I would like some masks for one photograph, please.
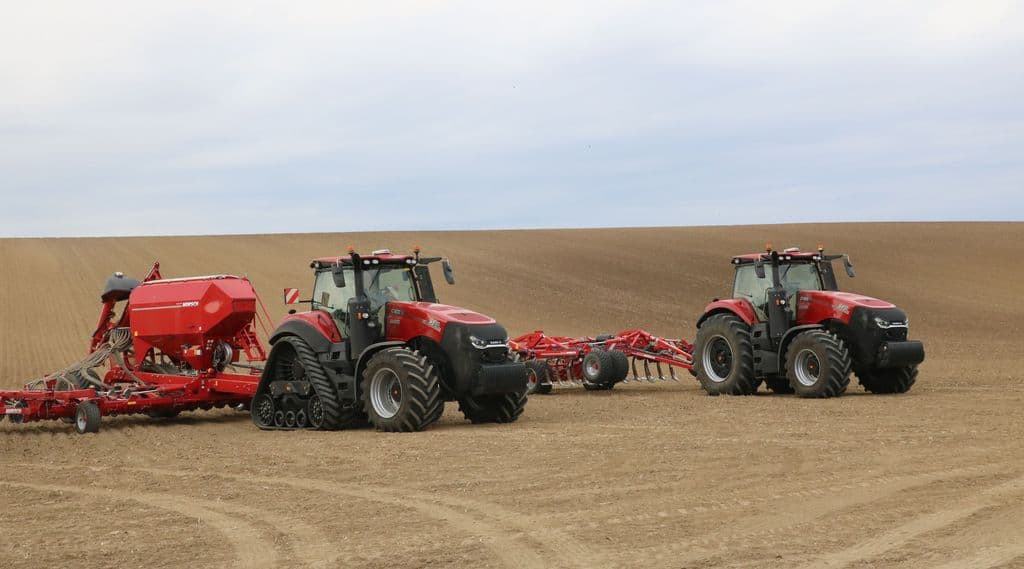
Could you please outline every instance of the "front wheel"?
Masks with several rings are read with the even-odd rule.
[[[792,341],[787,350],[786,367],[788,380],[797,396],[807,398],[824,398],[841,396],[848,386],[851,363],[850,355],[843,341],[834,335],[824,330],[811,330],[799,334]]]
[[[877,394],[895,394],[908,392],[916,381],[918,374],[918,367],[916,363],[905,367],[868,371],[860,371],[856,372],[859,382],[866,391]]]
[[[756,378],[753,366],[753,352],[750,329],[744,321],[732,314],[719,314],[710,317],[702,323],[697,334],[693,355],[693,370],[703,389],[710,395],[748,395],[756,392],[759,382]]]
[[[362,388],[363,408],[369,420],[378,430],[388,432],[410,432],[422,430],[430,424],[440,418],[439,407],[443,408],[443,401],[440,396],[440,381],[435,367],[424,355],[404,347],[381,350],[371,358],[363,373]]]
[[[482,423],[510,423],[516,421],[523,412],[527,401],[527,395],[525,391],[493,395],[468,396],[459,399],[459,408],[465,418],[475,424]]]

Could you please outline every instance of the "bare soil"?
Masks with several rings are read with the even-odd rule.
[[[260,432],[245,415],[229,411],[187,413],[172,422],[132,417],[105,419],[100,434],[79,436],[63,423],[0,424],[0,567],[353,567],[380,568],[498,567],[537,568],[826,567],[1024,567],[1024,350],[1020,324],[1024,320],[1024,224],[836,224],[796,226],[302,235],[173,238],[0,240],[0,387],[11,388],[83,356],[96,319],[102,282],[116,269],[141,277],[158,258],[167,277],[215,273],[249,274],[277,318],[284,313],[279,291],[289,285],[309,290],[309,258],[341,252],[347,244],[405,250],[416,244],[453,258],[459,284],[437,286],[442,300],[493,315],[515,334],[538,329],[576,336],[641,326],[661,335],[692,338],[700,310],[712,297],[730,294],[730,254],[757,250],[767,242],[850,252],[859,276],[842,287],[889,300],[909,310],[912,336],[924,340],[929,355],[915,389],[903,396],[869,396],[853,382],[846,396],[829,401],[803,400],[789,396],[707,397],[687,374],[680,383],[629,384],[604,393],[570,389],[531,398],[522,420],[512,425],[471,426],[451,404],[440,424],[422,434],[388,435],[366,430],[335,432]]]

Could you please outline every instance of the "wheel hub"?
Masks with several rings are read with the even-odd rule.
[[[726,381],[732,370],[733,364],[733,352],[731,346],[725,337],[717,335],[710,339],[706,346],[702,357],[704,370],[709,379],[717,384]]]
[[[402,386],[397,375],[393,370],[385,368],[379,370],[372,376],[369,388],[370,403],[375,413],[383,419],[388,419],[397,415],[403,400]]]
[[[810,387],[816,384],[820,377],[820,362],[816,354],[812,350],[804,349],[797,356],[795,363],[795,370],[797,379],[801,385]]]

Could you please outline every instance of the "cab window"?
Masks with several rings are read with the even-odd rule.
[[[315,279],[312,302],[312,308],[332,312],[339,310],[343,311],[347,309],[349,299],[354,296],[354,287],[352,283],[353,273],[350,268],[345,270],[347,287],[340,288],[335,286],[331,270],[323,270],[318,272]]]

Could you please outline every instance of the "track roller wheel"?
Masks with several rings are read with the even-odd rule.
[[[274,421],[275,407],[273,399],[269,394],[264,394],[257,397],[253,402],[251,409],[253,419],[257,426],[261,428],[268,428],[273,427]]]
[[[851,364],[851,359],[843,341],[834,335],[824,330],[810,330],[797,335],[788,346],[786,361],[787,377],[797,396],[807,398],[824,398],[840,396],[848,387]]]
[[[407,432],[420,431],[440,417],[439,407],[443,408],[443,402],[440,396],[440,381],[434,364],[418,351],[402,347],[385,349],[373,355],[362,374],[362,389],[363,409],[370,423],[380,431],[391,432]]]
[[[856,372],[859,382],[866,391],[877,394],[896,394],[908,392],[916,381],[918,374],[918,366],[916,364],[903,367],[869,371],[860,371]]]
[[[290,410],[285,412],[284,421],[285,427],[290,428],[296,428],[296,413]]]
[[[306,428],[308,424],[308,417],[306,411],[302,409],[295,412],[295,426],[298,428]]]
[[[86,401],[78,404],[75,413],[75,429],[80,434],[91,433],[95,433],[99,431],[101,420],[101,415],[100,410],[97,404],[91,401]]]
[[[760,382],[756,379],[753,366],[754,359],[749,325],[733,314],[718,314],[710,317],[701,324],[697,334],[693,356],[693,370],[703,389],[710,395],[747,395],[755,393]]]
[[[275,427],[281,428],[285,426],[285,414],[283,410],[276,410],[273,417],[273,423]]]
[[[532,360],[525,363],[527,374],[527,395],[538,394],[548,394],[552,391],[552,387],[550,375],[550,366],[545,360]]]
[[[472,396],[463,397],[459,399],[459,408],[465,418],[475,424],[486,423],[510,423],[516,421],[523,412],[527,401],[527,392],[523,391],[504,394]]]

